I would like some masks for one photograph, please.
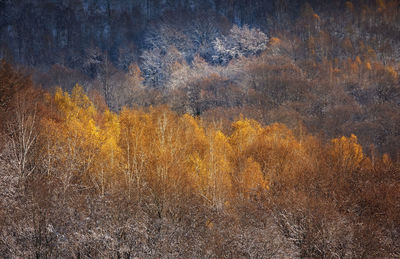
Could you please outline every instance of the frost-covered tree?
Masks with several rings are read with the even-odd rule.
[[[151,26],[145,35],[145,44],[148,48],[153,49],[159,49],[164,55],[172,45],[173,46],[186,57],[191,55],[192,50],[193,46],[192,42],[188,36],[183,32],[183,28],[179,28],[180,24],[176,24],[169,21],[165,21],[160,25],[155,26]]]
[[[189,17],[180,14],[179,16],[171,14],[165,16],[158,24],[150,25],[144,36],[144,41],[146,48],[153,49],[157,48],[164,52],[166,52],[171,45],[180,51],[187,61],[191,62],[196,55],[199,55],[208,60],[212,60],[213,46],[213,41],[222,34],[220,34],[222,24],[217,20],[216,15],[207,13],[199,13],[193,17]]]
[[[229,34],[220,38],[216,38],[213,43],[215,52],[213,59],[218,63],[224,64],[228,63],[231,59],[250,56],[259,54],[267,48],[267,44],[269,39],[267,35],[260,30],[255,28],[250,28],[246,25],[241,27],[234,25],[231,29]]]
[[[166,52],[158,48],[153,49],[149,50],[145,50],[141,56],[142,62],[141,70],[142,69],[146,85],[157,88],[163,87],[168,80],[173,71],[175,71],[180,65],[185,63],[184,58],[180,51],[173,46],[170,46]]]
[[[204,14],[200,14],[200,15],[190,20],[190,24],[185,27],[185,32],[191,40],[194,48],[191,53],[191,58],[197,55],[203,58],[207,61],[211,61],[213,53],[213,41],[217,38],[221,36],[221,26],[214,15]]]
[[[219,73],[222,67],[214,67],[207,63],[204,59],[199,56],[195,56],[190,66],[185,64],[179,67],[179,69],[174,70],[170,76],[169,80],[167,84],[167,88],[172,90],[175,89],[180,89],[190,87],[191,83],[200,79],[206,77],[212,73]]]
[[[156,49],[144,50],[141,56],[142,62],[141,70],[142,69],[145,80],[145,84],[148,85],[153,86],[157,86],[162,79],[162,57],[161,50],[157,48]]]

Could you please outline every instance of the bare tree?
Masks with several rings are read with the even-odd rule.
[[[235,25],[231,29],[229,34],[220,38],[216,38],[213,43],[216,54],[213,56],[214,60],[222,64],[226,64],[228,62],[232,59],[241,57],[259,54],[267,48],[268,36],[260,30],[255,28],[249,28],[246,24],[242,27]]]

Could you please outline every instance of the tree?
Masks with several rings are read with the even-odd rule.
[[[113,101],[113,93],[114,87],[113,83],[114,83],[113,77],[119,72],[111,61],[108,53],[104,53],[102,50],[97,47],[93,48],[88,48],[85,59],[84,66],[83,66],[85,70],[92,78],[97,80],[100,85],[100,89],[104,96],[106,103],[110,109],[115,109]]]
[[[0,117],[3,121],[6,118],[2,117],[12,108],[12,102],[15,96],[18,92],[22,91],[27,88],[32,87],[32,83],[29,76],[24,74],[16,69],[10,64],[5,61],[6,60],[1,60],[0,63]]]
[[[171,46],[165,51],[157,48],[148,50],[145,50],[141,56],[142,60],[142,66],[141,66],[144,76],[145,80],[145,84],[151,87],[156,88],[164,88],[170,77],[170,75],[182,65],[186,63],[180,51],[173,46]]]
[[[176,48],[182,55],[185,58],[189,57],[193,48],[192,44],[193,44],[189,37],[184,32],[180,27],[182,24],[177,23],[175,17],[173,22],[165,22],[158,26],[154,28],[150,28],[147,32],[145,36],[145,42],[149,50],[150,49],[159,49],[162,55],[165,55],[169,50],[172,47]]]
[[[0,119],[2,122],[0,126],[0,137],[2,144],[6,144],[8,151],[8,157],[7,162],[19,175],[24,176],[28,175],[33,172],[35,166],[32,162],[32,155],[39,132],[38,127],[39,120],[38,115],[39,111],[38,106],[38,90],[33,88],[32,82],[28,76],[13,68],[13,66],[2,60],[0,64]]]
[[[26,176],[30,174],[34,171],[36,166],[33,162],[33,158],[32,154],[39,134],[39,126],[38,105],[35,99],[36,96],[35,89],[30,89],[22,92],[18,92],[15,97],[13,112],[12,111],[13,118],[6,122],[7,126],[7,134],[10,145],[9,148],[11,152],[11,160],[13,167],[17,170],[18,174]]]
[[[118,63],[118,67],[124,70],[124,71],[128,71],[131,64],[132,64],[138,61],[137,53],[137,49],[134,45],[130,45],[128,46],[119,48]]]
[[[364,158],[362,147],[358,143],[357,137],[353,133],[349,138],[344,136],[332,140],[332,157],[337,166],[341,167],[344,170],[352,170],[357,169],[360,165]]]
[[[259,54],[267,48],[268,36],[258,29],[254,28],[250,29],[246,24],[242,27],[235,25],[231,29],[228,35],[220,38],[216,38],[213,43],[216,54],[213,57],[216,62],[222,64],[226,64],[232,59],[243,57],[247,57]]]
[[[232,180],[231,176],[232,172],[232,166],[229,160],[232,150],[231,146],[229,144],[228,139],[220,130],[211,129],[206,133],[208,134],[209,148],[205,156],[204,164],[206,169],[206,175],[204,176],[205,186],[204,194],[211,206],[223,211],[226,204],[232,194]]]

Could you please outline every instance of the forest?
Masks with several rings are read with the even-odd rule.
[[[272,0],[225,1],[217,0],[15,0],[0,0],[0,257],[7,258],[400,258],[400,15],[400,0],[312,1]]]

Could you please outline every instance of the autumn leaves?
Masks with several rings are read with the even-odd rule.
[[[187,114],[179,116],[167,108],[150,108],[146,111],[125,108],[118,114],[109,111],[99,112],[84,92],[81,86],[77,85],[70,94],[58,89],[53,96],[48,95],[46,101],[51,115],[41,118],[42,157],[46,158],[46,167],[49,174],[65,173],[63,181],[66,187],[74,182],[93,187],[101,196],[116,188],[127,190],[127,196],[140,201],[142,192],[149,192],[159,198],[161,204],[167,201],[168,194],[185,191],[195,191],[210,206],[220,209],[224,208],[231,198],[249,199],[258,197],[267,193],[270,187],[285,178],[296,178],[296,174],[309,170],[314,166],[317,151],[324,147],[330,160],[349,170],[357,168],[364,157],[361,146],[357,142],[356,136],[342,137],[324,145],[311,136],[300,136],[282,124],[274,124],[264,127],[254,120],[241,118],[233,123],[231,130],[223,129],[215,123],[208,123]]]
[[[326,141],[308,134],[301,124],[293,129],[278,123],[264,126],[255,120],[241,117],[229,125],[216,119],[199,118],[186,114],[180,115],[165,107],[135,109],[124,108],[118,113],[114,113],[92,101],[97,96],[88,97],[79,84],[69,93],[59,89],[53,94],[39,95],[33,99],[12,98],[16,104],[2,117],[7,118],[7,135],[1,159],[4,193],[13,193],[14,202],[3,202],[12,213],[4,213],[0,215],[18,226],[18,238],[31,235],[33,240],[54,240],[47,246],[64,245],[66,236],[71,245],[68,251],[91,254],[107,250],[110,255],[118,251],[107,247],[111,235],[116,245],[134,244],[142,238],[147,246],[162,252],[174,242],[177,250],[186,249],[191,254],[203,254],[207,251],[238,255],[245,249],[261,255],[274,252],[271,247],[276,247],[285,251],[287,245],[305,257],[337,254],[343,250],[354,255],[371,253],[384,244],[379,243],[379,235],[375,238],[376,229],[395,229],[397,192],[398,165],[387,154],[381,158],[365,155],[355,135],[345,136]],[[33,241],[21,243],[20,249],[50,254],[41,245]],[[242,247],[228,247],[232,242],[250,242]],[[132,253],[141,250],[142,244],[130,247]],[[263,245],[255,248],[250,245],[255,241]],[[9,184],[10,175],[19,181]],[[28,222],[30,228],[19,228]],[[33,236],[32,231],[40,233],[39,237]],[[11,233],[6,240],[15,240]],[[37,224],[31,219],[42,218]],[[189,239],[189,247],[182,246]],[[136,232],[136,228],[142,228],[143,232]],[[25,211],[32,206],[31,214]],[[276,235],[281,238],[275,243]]]

